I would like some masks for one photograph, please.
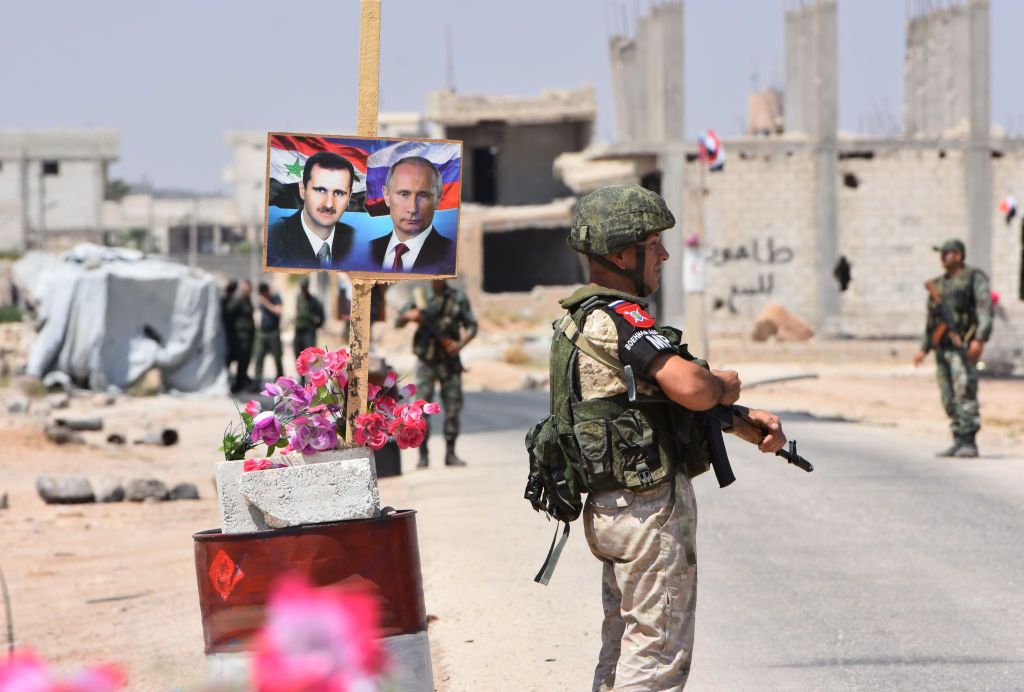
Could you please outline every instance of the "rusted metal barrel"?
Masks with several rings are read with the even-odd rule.
[[[347,521],[249,533],[224,534],[218,529],[194,533],[195,558],[205,649],[209,662],[238,658],[225,656],[251,650],[253,636],[264,623],[264,608],[272,585],[279,576],[291,573],[302,575],[316,586],[348,584],[374,588],[381,601],[381,628],[395,669],[393,678],[401,690],[432,690],[427,629],[414,510],[405,510],[373,519]]]

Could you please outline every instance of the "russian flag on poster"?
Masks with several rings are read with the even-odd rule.
[[[1004,217],[1007,224],[1010,224],[1017,212],[1017,203],[1015,198],[1011,195],[1004,198],[1000,203],[998,208],[1000,212]]]
[[[706,162],[709,171],[715,171],[723,169],[725,164],[726,159],[724,149],[720,141],[712,129],[698,133],[699,155],[700,160]]]
[[[365,209],[372,216],[381,216],[389,213],[382,194],[388,172],[393,164],[401,159],[412,156],[422,157],[432,162],[440,171],[442,182],[442,194],[436,210],[453,209],[458,207],[460,198],[461,161],[459,144],[439,142],[404,141],[393,143],[370,154],[367,165]]]
[[[286,208],[297,208],[302,205],[298,193],[298,187],[302,180],[304,167],[307,159],[314,154],[323,151],[333,152],[343,157],[353,164],[355,175],[352,188],[353,196],[365,191],[367,162],[373,145],[378,143],[372,140],[351,140],[323,137],[279,135],[271,135],[269,165],[270,205]]]

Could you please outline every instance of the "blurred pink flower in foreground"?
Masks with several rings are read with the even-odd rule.
[[[43,659],[30,650],[21,650],[8,659],[0,659],[0,692],[110,692],[124,688],[125,676],[120,667],[112,664],[104,664],[90,667],[62,680],[56,677]]]
[[[301,577],[289,576],[277,582],[268,601],[266,623],[258,636],[253,668],[255,688],[261,692],[370,692],[378,689],[385,666],[384,652],[378,638],[379,607],[376,598],[369,593],[336,587],[314,588]]]

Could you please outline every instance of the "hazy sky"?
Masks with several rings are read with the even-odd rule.
[[[159,187],[212,191],[226,189],[221,177],[229,156],[223,138],[228,129],[353,133],[357,99],[358,43],[358,0],[305,0],[299,4],[262,0],[178,0],[170,2],[52,0],[48,2],[5,1],[0,55],[6,68],[0,128],[105,127],[121,133],[121,157],[111,174],[134,182],[146,180]],[[614,127],[607,52],[610,8],[647,9],[651,0],[383,0],[380,106],[381,111],[422,111],[426,92],[446,86],[446,31],[450,29],[457,91],[529,95],[546,88],[596,86],[599,101],[598,140],[611,140]],[[685,5],[686,119],[688,136],[711,125],[721,136],[740,133],[745,117],[746,95],[752,86],[783,85],[783,11],[793,0],[688,0]],[[900,120],[905,0],[839,0],[840,128],[859,131]],[[1024,25],[1024,0],[992,0],[992,114],[995,122],[1024,132],[1024,82],[1019,42]]]

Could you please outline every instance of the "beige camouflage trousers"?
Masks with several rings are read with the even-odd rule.
[[[590,493],[584,512],[584,526],[590,550],[603,564],[603,606],[602,645],[593,685],[593,691],[617,690],[636,692],[655,692],[683,689],[690,669],[693,644],[697,578],[695,549],[696,503],[690,479],[678,473],[675,484],[665,483],[651,491],[635,492],[625,490]]]

